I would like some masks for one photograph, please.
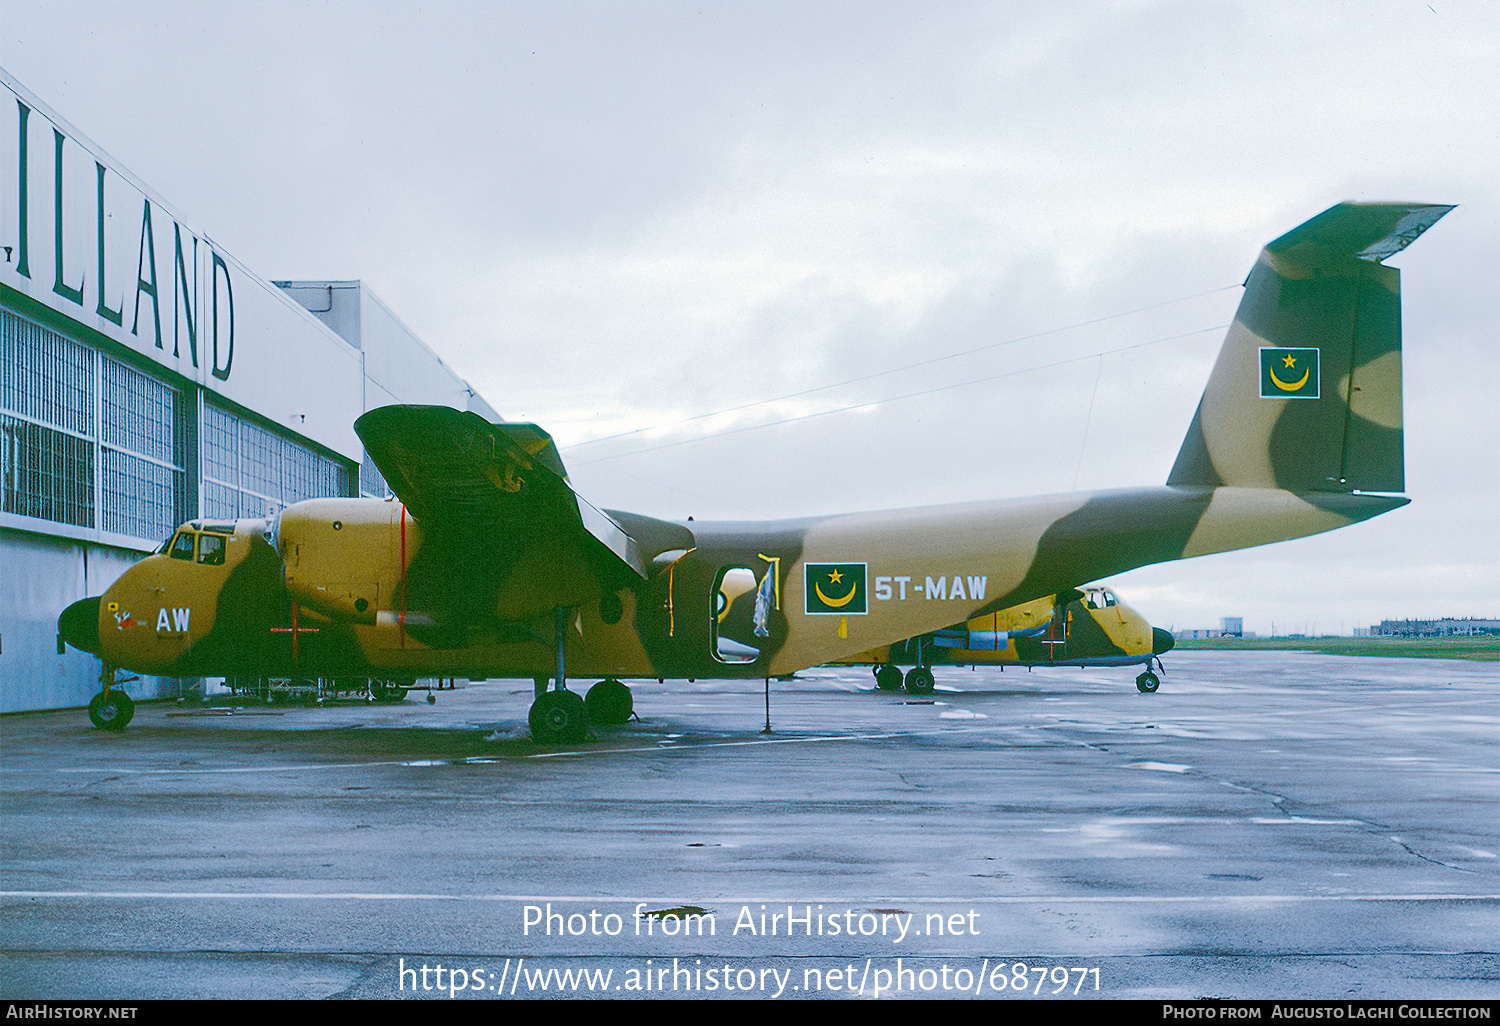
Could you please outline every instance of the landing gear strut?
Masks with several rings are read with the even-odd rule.
[[[96,728],[118,732],[122,732],[131,720],[135,710],[134,702],[123,689],[114,689],[116,669],[106,664],[102,669],[100,679],[104,689],[89,702],[88,712],[89,718]]]
[[[529,711],[528,720],[534,740],[542,744],[562,744],[575,743],[587,739],[588,721],[584,698],[566,689],[565,650],[568,608],[558,607],[555,612],[555,690],[546,691],[546,678],[535,678],[536,697]]]
[[[528,720],[533,739],[540,744],[574,744],[588,739],[590,724],[622,724],[633,716],[633,697],[629,687],[617,679],[608,678],[595,684],[584,697],[567,689],[565,653],[569,609],[557,608],[555,623],[555,654],[554,689],[548,690],[549,678],[541,675],[534,678],[534,701],[529,711]]]

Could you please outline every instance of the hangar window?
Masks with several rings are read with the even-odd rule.
[[[0,511],[84,527],[93,527],[94,497],[93,447],[89,440],[0,413]]]
[[[227,519],[265,516],[285,506],[307,498],[352,495],[355,485],[352,468],[302,443],[265,427],[211,400],[205,404],[203,439],[203,515]]]
[[[308,497],[359,495],[355,466],[208,397],[200,425],[196,392],[81,343],[8,309],[0,309],[0,512],[102,531],[143,541],[159,539],[196,513],[220,519],[261,516]]]
[[[384,498],[391,493],[387,483],[380,471],[368,454],[364,453],[359,469],[359,488],[361,496],[377,498]]]
[[[182,470],[185,424],[180,408],[180,392],[161,381],[5,309],[0,312],[0,511],[144,539],[158,538],[186,516],[187,484]]]
[[[24,419],[40,423],[80,436],[92,436],[94,429],[94,353],[87,348],[7,311],[0,311],[0,407]]]
[[[150,461],[119,450],[104,448],[101,455],[103,498],[102,525],[105,530],[136,537],[155,536],[178,520],[177,499],[181,486],[181,470]]]
[[[138,537],[155,537],[182,519],[181,500],[184,492],[183,445],[178,391],[147,375],[110,358],[103,358],[101,455],[102,527],[107,531]]]
[[[83,527],[94,527],[95,493],[94,409],[96,392],[94,352],[9,311],[0,311],[0,511]]]

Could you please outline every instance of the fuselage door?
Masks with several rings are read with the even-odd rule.
[[[722,663],[739,664],[752,663],[759,658],[764,641],[769,635],[769,610],[774,579],[768,571],[759,581],[753,568],[726,565],[720,569],[714,580],[710,636],[714,657]]]

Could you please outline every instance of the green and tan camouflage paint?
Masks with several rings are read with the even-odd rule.
[[[295,504],[273,524],[245,521],[234,526],[235,559],[210,568],[159,554],[141,561],[99,599],[76,604],[59,619],[60,634],[114,665],[155,675],[554,677],[559,624],[568,676],[762,678],[851,657],[1059,594],[1136,567],[1311,535],[1368,519],[1404,504],[1401,438],[1399,275],[1377,262],[1404,247],[1451,208],[1408,204],[1340,204],[1269,244],[1258,261],[1166,486],[762,522],[672,523],[591,506],[572,491],[550,438],[534,425],[488,423],[473,414],[433,407],[388,407],[363,415],[355,426],[397,500],[324,499]],[[1319,350],[1318,397],[1262,397],[1262,348]],[[807,600],[807,565],[835,564],[864,575],[864,612]],[[754,593],[735,584],[728,618],[719,621],[721,576],[729,568],[748,570],[766,587],[762,635],[751,630]],[[190,609],[184,631],[158,630],[161,609]],[[152,629],[123,629],[110,610],[135,610]]]

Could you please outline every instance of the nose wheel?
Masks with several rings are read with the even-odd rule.
[[[115,669],[106,666],[99,677],[104,689],[89,702],[88,715],[94,726],[99,729],[122,732],[133,718],[135,707],[134,702],[124,690],[114,688]]]
[[[1142,693],[1148,694],[1155,693],[1158,689],[1160,685],[1160,680],[1156,674],[1149,670],[1140,674],[1136,679],[1136,683],[1138,690]]]

